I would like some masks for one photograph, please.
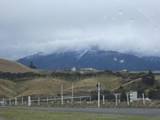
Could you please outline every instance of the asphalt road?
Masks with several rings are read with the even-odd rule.
[[[99,108],[101,109],[95,108],[52,108],[48,107],[50,108],[36,107],[32,107],[30,108],[25,108],[27,109],[37,111],[37,110],[40,111],[56,112],[80,112],[91,113],[106,114],[110,114],[125,115],[135,115],[150,116],[160,116],[160,109],[156,109],[140,108]]]
[[[125,115],[132,115],[149,116],[156,116],[160,117],[160,109],[156,108],[150,109],[152,108],[61,108],[45,107],[0,107],[0,109],[16,108],[30,110],[35,111],[39,111],[56,112],[76,112],[89,113],[106,114]],[[2,119],[1,117],[0,120]]]

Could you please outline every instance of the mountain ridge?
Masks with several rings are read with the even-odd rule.
[[[125,69],[130,70],[160,70],[160,57],[148,56],[149,57],[146,56],[142,57],[127,53],[122,53],[115,51],[109,51],[93,49],[88,49],[90,50],[72,51],[70,51],[46,54],[47,55],[40,53],[42,54],[36,54],[19,59],[18,62],[19,62],[25,65],[29,66],[30,62],[32,62],[40,69],[55,70],[59,69],[62,70],[66,69],[70,69],[74,67],[79,68],[93,68],[101,70],[121,70]]]

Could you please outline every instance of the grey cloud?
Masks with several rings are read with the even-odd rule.
[[[47,53],[57,51],[71,50],[78,49],[84,49],[96,45],[102,49],[109,50],[115,50],[123,52],[132,52],[136,53],[140,55],[155,55],[160,56],[159,51],[160,53],[160,33],[159,35],[160,29],[160,15],[159,17],[160,9],[159,7],[160,3],[158,0],[147,1],[145,0],[135,0],[133,1],[125,0],[68,0],[5,0],[0,0],[0,57],[4,57],[14,59],[31,54],[42,51]]]

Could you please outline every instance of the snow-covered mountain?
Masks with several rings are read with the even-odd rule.
[[[18,62],[19,62],[25,65],[29,65],[31,61],[32,62],[37,66],[37,68],[49,70],[57,70],[57,69],[61,70],[66,69],[70,69],[74,67],[79,68],[93,68],[101,70],[123,70],[121,69],[136,70],[160,70],[160,57],[141,57],[130,54],[121,53],[113,51],[106,51],[95,49],[88,49],[90,50],[71,51],[64,52],[60,52],[48,54],[44,54],[40,53],[25,57],[18,60]]]

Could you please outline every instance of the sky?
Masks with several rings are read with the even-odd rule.
[[[16,59],[39,52],[49,53],[62,51],[88,49],[94,46],[96,46],[104,50],[110,50],[122,52],[127,53],[133,53],[137,55],[148,56],[160,56],[160,0],[0,0],[0,58]]]

